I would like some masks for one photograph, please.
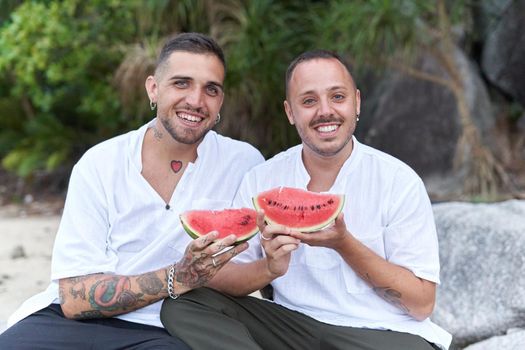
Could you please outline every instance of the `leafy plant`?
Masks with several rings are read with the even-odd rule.
[[[3,140],[12,140],[10,145],[4,144],[4,149],[9,148],[2,162],[3,166],[25,177],[37,169],[51,170],[64,163],[71,164],[90,144],[113,135],[126,122],[121,118],[118,95],[111,85],[113,72],[123,56],[115,44],[133,38],[134,30],[130,24],[132,8],[126,1],[93,1],[65,0],[60,2],[44,1],[24,2],[12,12],[10,18],[0,30],[0,73],[9,89],[4,90],[4,98],[19,104],[19,115],[6,115],[7,110],[0,110],[0,120],[15,118],[19,121],[18,128],[1,129],[0,136]]]

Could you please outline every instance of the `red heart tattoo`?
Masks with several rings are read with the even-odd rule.
[[[181,161],[176,160],[172,160],[171,163],[171,169],[172,169],[174,173],[178,173],[181,170],[183,165]]]

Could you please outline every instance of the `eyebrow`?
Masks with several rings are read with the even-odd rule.
[[[330,92],[332,91],[341,90],[348,90],[348,88],[344,86],[333,86],[326,90]],[[298,95],[301,96],[299,97],[311,94],[315,94],[315,91],[313,90],[309,90],[304,92]]]
[[[179,75],[175,75],[169,78],[169,81],[178,80],[187,80],[192,81],[194,80],[192,77]],[[209,81],[205,84],[208,85],[212,85],[217,87],[222,91],[224,91],[223,85],[221,83],[213,81]]]

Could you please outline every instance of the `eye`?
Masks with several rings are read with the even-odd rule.
[[[220,89],[216,86],[211,84],[206,86],[206,93],[210,96],[216,96],[220,93]]]
[[[183,79],[179,80],[175,80],[173,84],[175,86],[178,88],[187,88],[189,86],[189,82],[186,80],[182,80]]]
[[[312,105],[317,101],[313,98],[310,97],[308,98],[303,99],[302,104],[307,106]]]
[[[339,94],[334,94],[333,97],[334,100],[337,101],[341,101],[345,99],[345,95],[341,94],[337,93]]]

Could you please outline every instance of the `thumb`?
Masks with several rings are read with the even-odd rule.
[[[344,215],[343,212],[340,212],[338,216],[336,218],[334,223],[336,228],[339,229],[346,229],[346,224],[344,219]]]

